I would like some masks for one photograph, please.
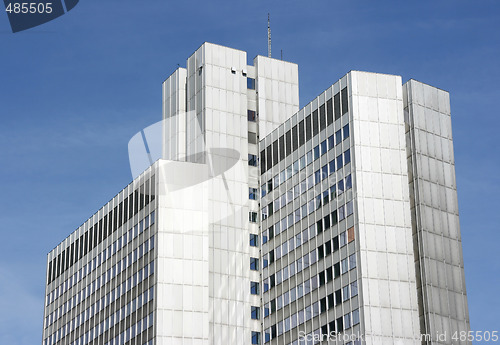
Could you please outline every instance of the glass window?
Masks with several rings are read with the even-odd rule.
[[[259,246],[258,245],[258,235],[254,234],[250,234],[250,246],[255,247]]]
[[[247,110],[248,119],[249,120],[247,121],[256,122],[256,112],[253,110]]]
[[[336,158],[336,162],[337,170],[338,170],[342,168],[344,164],[343,163],[343,157],[344,156],[340,155]]]
[[[261,197],[264,197],[265,196],[267,192],[266,189],[266,184],[263,184],[261,187]]]
[[[359,324],[360,320],[359,319],[359,309],[357,309],[352,312],[352,324],[355,325]]]
[[[251,285],[251,294],[254,295],[258,295],[259,293],[259,283],[257,282],[253,282],[252,280]]]
[[[301,170],[304,168],[305,168],[306,164],[305,165],[306,160],[305,156],[301,156],[299,160],[300,171]]]
[[[344,189],[348,190],[352,188],[352,176],[349,174],[345,179],[345,186],[346,188]]]
[[[325,154],[327,151],[327,142],[325,139],[323,142],[322,141],[320,145],[321,151],[321,155]]]
[[[344,140],[349,137],[349,124],[348,124],[344,126],[343,129],[343,138]]]
[[[262,236],[262,243],[264,244],[268,242],[269,231],[268,230],[264,230],[266,231],[263,231]]]
[[[256,271],[260,270],[259,269],[259,260],[256,258],[251,257],[250,260],[250,269]]]
[[[306,165],[310,165],[308,164],[312,163],[313,159],[313,156],[312,151],[308,151],[306,154]]]
[[[322,180],[328,177],[328,165],[324,165],[322,168],[321,177]]]
[[[350,298],[349,291],[349,285],[348,285],[342,288],[342,295],[343,301],[345,301],[349,299]]]
[[[335,132],[335,140],[336,138],[335,143],[336,145],[340,144],[342,141],[342,135],[341,130],[339,130]]]
[[[344,163],[346,166],[349,162],[350,164],[351,158],[350,153],[350,149],[349,149],[344,152]]]
[[[258,164],[257,155],[252,154],[248,154],[248,165],[251,166],[257,166]]]
[[[346,273],[349,269],[348,265],[349,263],[347,258],[341,261],[341,272],[342,274]]]
[[[352,214],[353,214],[353,205],[352,201],[349,201],[346,205],[346,216],[348,216]]]
[[[351,321],[350,314],[346,314],[345,316],[344,314],[344,325],[345,329],[347,329],[351,327]]]
[[[248,132],[248,142],[251,144],[257,144],[257,134],[253,132]]]
[[[342,180],[340,180],[337,185],[337,195],[341,195],[344,191],[344,181]]]
[[[358,295],[358,290],[357,281],[355,281],[351,283],[350,286],[351,293],[351,297],[353,297],[357,295]]]
[[[330,161],[328,165],[329,165],[329,174],[331,174],[335,172],[335,160],[331,160],[333,161]]]
[[[349,256],[349,269],[352,269],[356,267],[356,254],[353,254]]]
[[[255,79],[253,78],[247,78],[247,87],[248,89],[252,89],[255,90],[256,82],[255,84]]]
[[[330,135],[332,136],[328,137],[328,150],[332,149],[333,148],[335,144],[334,135]]]
[[[313,159],[315,160],[319,158],[320,156],[320,146],[318,145],[314,147],[313,152]]]
[[[249,212],[249,221],[253,223],[256,223],[257,221],[257,212]]]
[[[251,318],[257,320],[261,319],[260,318],[260,308],[255,306],[252,306],[251,309]]]
[[[298,160],[294,162],[292,166],[292,174],[294,175],[298,173],[300,168],[299,167],[299,160]]]
[[[255,188],[249,187],[249,199],[254,200],[258,199],[257,198],[257,188]]]
[[[261,333],[257,332],[252,331],[252,345],[259,345],[260,343],[260,334]]]

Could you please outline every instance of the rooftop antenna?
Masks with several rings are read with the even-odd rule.
[[[270,19],[270,15],[268,12],[268,57],[271,58],[271,36]]]

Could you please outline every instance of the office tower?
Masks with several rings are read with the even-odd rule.
[[[194,54],[163,83],[162,155],[143,173],[48,254],[43,344],[139,344],[313,344],[324,335],[363,334],[363,343],[420,344],[420,333],[469,329],[455,186],[448,93],[411,80],[403,86],[399,76],[351,71],[299,111],[298,102],[298,67],[294,64],[258,55],[249,66],[245,52],[205,42]],[[153,162],[149,146],[155,144],[144,130],[144,154]],[[341,339],[338,344],[357,344],[359,339]]]

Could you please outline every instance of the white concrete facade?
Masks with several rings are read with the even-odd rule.
[[[249,66],[246,52],[205,42],[187,59],[186,68],[178,68],[162,85],[163,128],[162,157],[48,254],[43,344],[209,345],[244,344],[298,345],[320,343],[315,340],[333,333],[363,335],[363,344],[421,344],[421,334],[470,330],[457,204],[449,98],[446,92],[412,80],[403,85],[400,76],[351,71],[299,111],[298,90],[298,65],[258,55]],[[361,344],[357,339],[336,342],[347,345]],[[452,345],[432,340],[424,343]]]

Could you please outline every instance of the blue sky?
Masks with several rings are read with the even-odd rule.
[[[497,106],[500,92],[500,2],[487,0],[379,1],[214,1],[175,2],[154,0],[139,2],[82,0],[71,12],[49,23],[25,32],[11,34],[6,14],[0,14],[0,176],[2,195],[0,201],[0,344],[36,344],[41,342],[46,254],[131,181],[127,149],[127,142],[137,131],[161,119],[161,82],[205,40],[247,51],[250,61],[257,54],[267,55],[267,13],[271,12],[274,56],[279,57],[281,48],[285,59],[299,64],[301,107],[350,70],[361,70],[402,75],[404,81],[412,78],[450,91],[462,237],[471,324],[474,330],[498,330],[498,311],[500,307],[500,252],[497,248],[500,241],[498,202],[500,169],[498,135],[500,120]]]

